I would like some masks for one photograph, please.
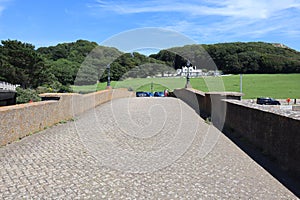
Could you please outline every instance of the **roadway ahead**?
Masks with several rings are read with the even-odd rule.
[[[126,99],[117,99],[102,105],[81,115],[73,121],[58,125],[4,147],[0,148],[0,198],[8,199],[41,198],[78,199],[90,198],[95,199],[297,199],[294,195],[221,133],[203,120],[189,107],[179,99],[171,98],[128,98]]]

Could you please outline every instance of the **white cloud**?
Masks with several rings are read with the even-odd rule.
[[[8,2],[12,0],[0,0],[0,16],[5,9]]]
[[[168,1],[159,1],[155,0],[147,1],[106,1],[98,0],[96,6],[121,14],[135,14],[139,13],[160,12],[177,12],[184,13],[190,15],[212,15],[234,17],[242,17],[256,19],[264,19],[269,17],[275,14],[279,11],[291,8],[300,8],[300,5],[297,0],[287,0],[283,1],[273,0],[226,0],[222,1],[210,0],[212,1],[207,0],[202,2],[196,1],[183,2],[178,0]]]
[[[287,38],[285,37],[295,38],[299,38],[300,27],[298,23],[300,20],[300,15],[296,14],[292,15],[286,11],[282,11],[277,13],[274,17],[267,19],[257,19],[239,18],[231,17],[213,21],[208,24],[203,24],[196,20],[188,20],[184,19],[180,21],[174,21],[167,25],[163,26],[169,29],[175,30],[190,36],[201,43],[223,41],[235,41],[240,39],[238,38],[244,38],[241,40],[259,40],[265,37],[269,38],[269,36],[281,38]]]
[[[145,20],[139,27],[162,27],[177,31],[187,35],[200,42],[200,43],[229,41],[244,40],[259,40],[262,38],[285,38],[289,37],[294,38],[299,38],[300,27],[298,23],[300,20],[300,4],[299,0],[287,0],[283,1],[277,0],[203,0],[190,0],[184,2],[180,0],[157,0],[141,1],[133,0],[129,1],[121,0],[116,1],[108,0],[102,1],[98,0],[96,6],[102,10],[112,11],[119,15],[134,14],[151,13],[151,18]]]
[[[299,7],[299,5],[297,5],[295,0],[287,0],[283,1],[273,0],[259,0],[261,1],[253,0],[226,0],[222,3],[218,4],[220,7],[216,8],[212,7],[209,8],[208,12],[211,12],[212,14],[229,16],[236,17],[241,17],[254,18],[263,19],[273,16],[271,15],[276,15],[277,12],[286,9]]]

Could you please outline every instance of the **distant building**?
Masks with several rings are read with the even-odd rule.
[[[283,44],[279,43],[273,43],[271,44],[275,47],[287,49],[291,49],[289,47]]]
[[[187,76],[188,72],[189,74],[189,76],[192,77],[196,77],[203,76],[203,71],[201,69],[197,69],[197,67],[196,66],[186,67],[188,66],[183,66],[182,69],[177,69],[177,76]]]
[[[0,106],[4,106],[15,105],[16,103],[16,88],[21,85],[15,85],[8,83],[4,82],[0,82]]]
[[[210,71],[199,69],[198,70],[196,66],[186,67],[188,66],[184,66],[180,69],[177,69],[175,73],[168,71],[166,71],[162,73],[156,75],[155,77],[186,77],[189,72],[189,74],[190,77],[194,77],[211,76],[220,76],[222,75],[221,71],[215,70],[210,70]]]
[[[19,84],[15,85],[5,82],[0,81],[0,90],[15,91],[16,91],[16,88],[20,86]]]
[[[205,69],[205,71],[201,69],[197,69],[197,67],[195,66],[191,67],[183,66],[182,69],[177,69],[177,75],[175,76],[180,76],[184,77],[188,75],[186,74],[189,73],[189,76],[192,77],[209,76],[218,76],[222,75],[221,71],[215,70],[206,71]]]

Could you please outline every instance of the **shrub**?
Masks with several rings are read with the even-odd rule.
[[[32,89],[23,89],[19,87],[18,86],[16,90],[17,92],[17,104],[27,103],[31,101],[36,102],[41,100],[41,99],[38,95],[36,91]]]
[[[37,88],[37,92],[38,94],[47,93],[69,93],[73,92],[72,87],[71,89],[70,85],[62,85],[60,82],[56,81],[52,83],[53,84],[40,86]]]
[[[63,85],[59,88],[58,92],[61,93],[69,93],[73,92],[72,88],[68,85]]]

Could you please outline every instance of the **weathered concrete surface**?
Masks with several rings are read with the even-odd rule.
[[[25,138],[19,142],[0,148],[0,198],[6,199],[41,198],[76,199],[92,198],[97,199],[297,199],[294,195],[230,141],[213,127],[205,123],[193,110],[180,100],[171,98],[131,98],[127,99],[118,99],[100,106],[83,114],[75,121],[62,124]],[[129,163],[135,158],[131,155],[136,155],[148,164],[149,168],[141,163]],[[93,149],[101,151],[101,156]],[[128,164],[132,168],[128,168],[124,164]],[[164,154],[168,155],[167,162]]]

